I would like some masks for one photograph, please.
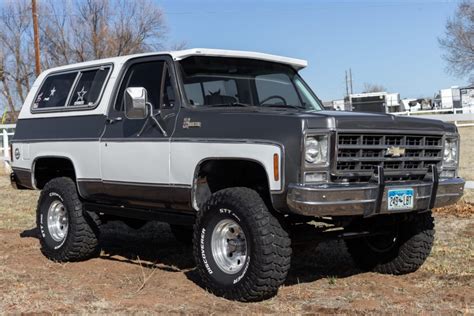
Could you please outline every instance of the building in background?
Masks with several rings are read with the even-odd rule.
[[[351,111],[366,112],[391,113],[404,111],[403,103],[401,102],[399,93],[375,92],[371,93],[349,94],[349,102],[351,106]]]
[[[434,108],[437,109],[451,110],[463,108],[462,113],[474,113],[474,85],[470,86],[464,87],[452,86],[451,88],[443,89],[439,90],[434,99]]]
[[[324,108],[328,110],[345,111],[351,111],[351,106],[348,100],[349,99],[340,99],[336,100],[323,102],[323,104]]]
[[[463,109],[463,113],[474,113],[474,84],[460,89],[461,102],[461,106]]]
[[[443,89],[439,90],[437,94],[436,93],[433,102],[434,100],[434,108],[437,109],[448,109],[461,108],[461,102],[460,91],[459,87],[455,86],[450,87],[452,88]]]
[[[434,109],[433,100],[429,98],[421,98],[417,99],[413,98],[406,98],[402,100],[401,100],[404,110],[407,111],[412,112],[426,110],[430,110]]]

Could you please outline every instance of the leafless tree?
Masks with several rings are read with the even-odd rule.
[[[445,36],[439,39],[440,46],[444,49],[445,53],[443,56],[448,63],[448,71],[451,73],[460,77],[469,77],[470,81],[474,84],[474,2],[470,0],[459,3],[455,16],[449,19],[446,24]]]
[[[386,91],[386,89],[383,85],[377,84],[364,83],[364,89],[363,93],[383,92]]]
[[[96,59],[163,49],[165,45],[167,28],[165,24],[164,13],[152,0],[68,0],[64,1],[50,0],[39,1],[39,16],[41,55],[42,70],[55,66]],[[35,77],[34,70],[34,59],[32,27],[31,4],[30,0],[6,0],[0,10],[0,85],[1,93],[0,110],[5,103],[12,112],[15,108],[15,103],[19,105],[23,103]],[[185,44],[174,44],[182,48]]]
[[[0,19],[0,63],[1,73],[0,78],[2,93],[11,112],[15,111],[14,102],[17,101],[23,103],[30,88],[30,83],[33,77],[32,60],[33,60],[31,47],[31,8],[26,0],[16,1],[7,2],[1,12]]]
[[[40,19],[43,49],[45,53],[45,64],[51,66],[102,58],[144,52],[164,48],[166,29],[163,11],[150,0],[86,0],[71,2],[67,2],[63,5],[57,5],[58,1],[50,0],[42,5]]]

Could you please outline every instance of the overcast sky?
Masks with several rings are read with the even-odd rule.
[[[346,69],[352,68],[355,92],[361,92],[365,83],[380,83],[391,92],[399,92],[402,97],[432,97],[437,90],[455,85],[465,85],[465,81],[447,74],[445,62],[441,58],[442,52],[439,47],[437,37],[442,36],[447,18],[455,13],[457,1],[402,1],[316,1],[300,0],[284,1],[216,0],[156,0],[166,13],[170,41],[186,40],[188,48],[199,47],[249,50],[284,55],[308,60],[310,66],[301,73],[322,100],[340,99],[345,95],[344,73]]]

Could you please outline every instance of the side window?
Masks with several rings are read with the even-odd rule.
[[[283,98],[287,105],[300,105],[300,102],[298,96],[291,80],[286,74],[269,74],[255,77],[255,82],[259,101],[260,105],[264,100],[266,104],[283,105]],[[276,96],[277,97],[269,99],[270,98]]]
[[[108,74],[110,67],[100,67],[102,68],[91,70],[81,72],[78,82],[69,102],[69,106],[90,106],[95,104],[98,100]]]
[[[163,90],[163,94],[162,105],[165,107],[173,107],[176,101],[176,97],[174,91],[173,84],[172,86],[171,76],[169,72],[168,67],[166,67],[165,74],[165,80]]]
[[[186,95],[188,98],[190,104],[193,105],[199,106],[204,104],[204,98],[201,83],[184,83],[184,87]]]
[[[162,83],[163,73],[165,62],[163,61],[153,61],[149,62],[146,62],[134,64],[128,69],[118,93],[117,101],[114,108],[118,111],[124,111],[123,99],[125,90],[129,87],[144,87],[147,91],[148,97],[148,101],[152,104],[155,109],[159,109],[161,97],[160,95]]]
[[[46,78],[42,86],[39,91],[33,104],[33,109],[53,108],[62,107],[66,106],[67,99],[78,72],[71,72],[62,74],[52,75]]]

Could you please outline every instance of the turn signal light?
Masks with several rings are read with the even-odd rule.
[[[274,175],[274,179],[275,181],[279,181],[279,155],[275,153],[273,156],[273,161]]]

